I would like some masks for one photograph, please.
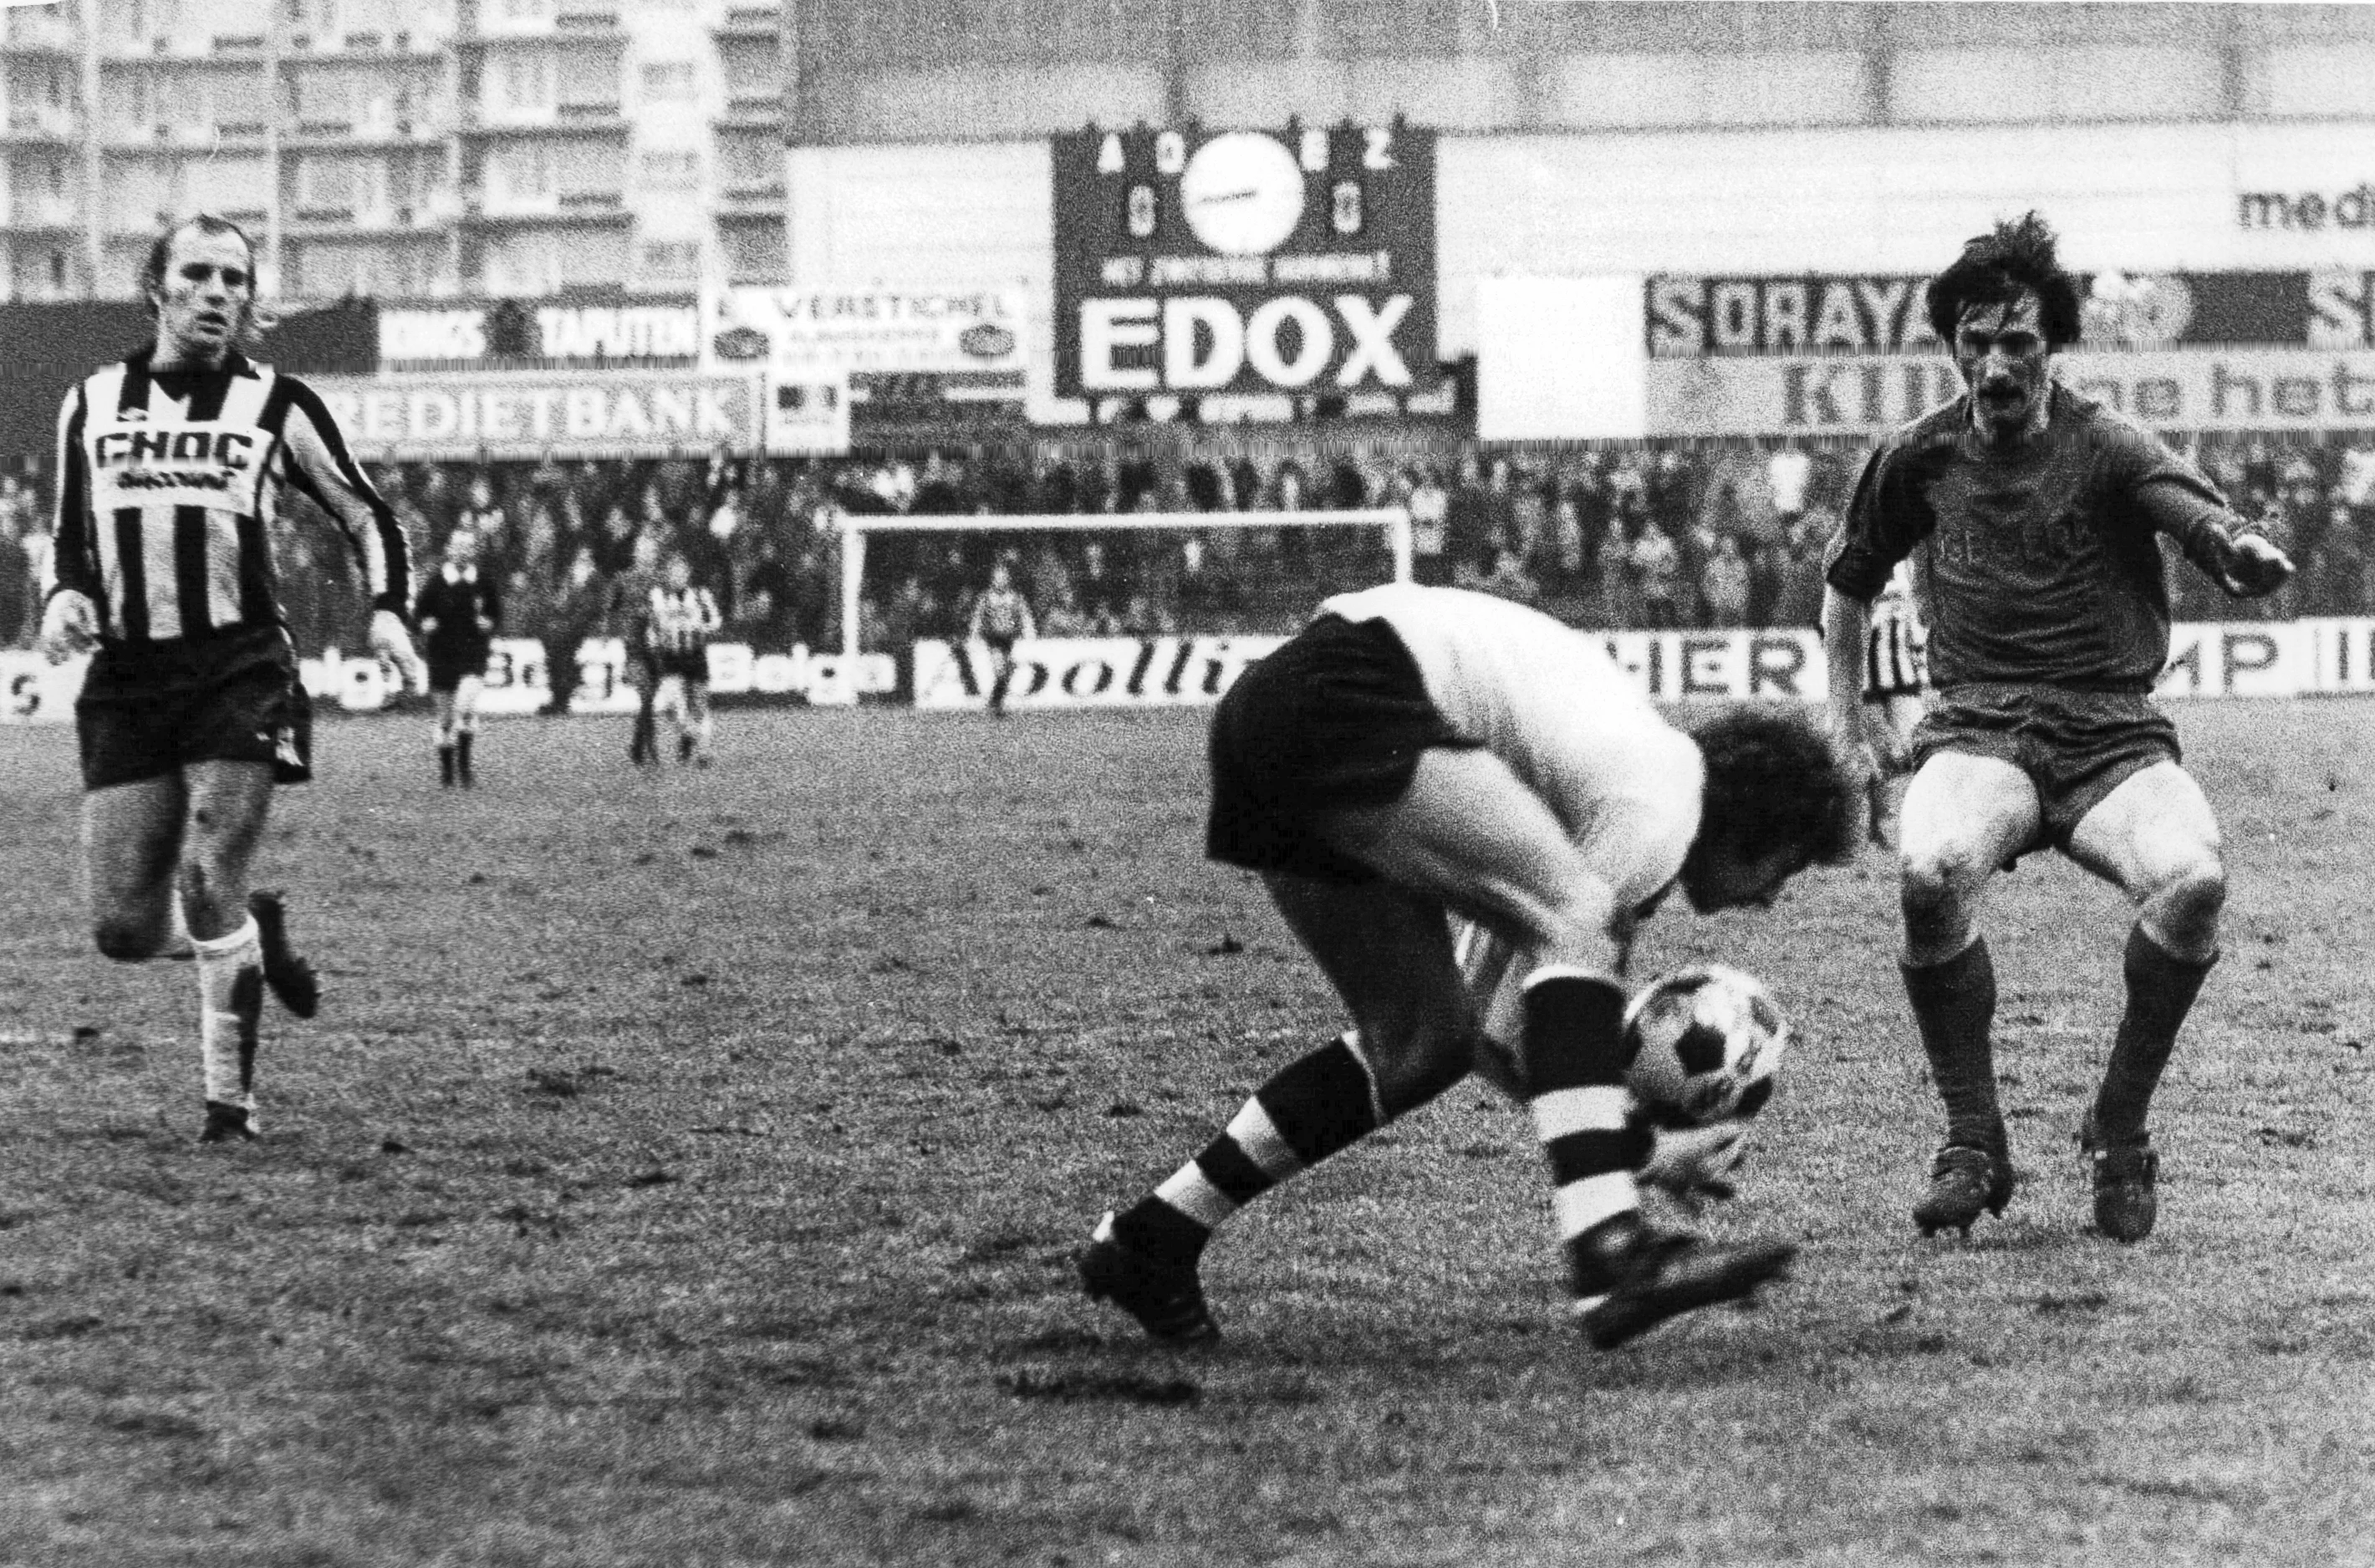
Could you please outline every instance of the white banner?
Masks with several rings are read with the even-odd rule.
[[[762,430],[763,448],[770,455],[845,455],[852,446],[851,391],[846,374],[769,371],[766,376]]]
[[[702,304],[707,320],[702,337],[704,366],[723,372],[767,367],[795,381],[828,382],[857,373],[978,376],[983,372],[1007,372],[1019,391],[1025,364],[1022,336],[1028,305],[1026,290],[1002,288],[806,288],[739,287],[707,294]]]
[[[1139,706],[1194,706],[1213,703],[1248,664],[1275,649],[1286,639],[1273,635],[1188,636],[1046,639],[1017,643],[1008,693],[1009,706],[1020,709]],[[989,650],[978,643],[953,645],[940,640],[919,640],[915,645],[914,705],[927,710],[986,708],[993,677]]]

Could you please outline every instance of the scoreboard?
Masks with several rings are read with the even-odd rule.
[[[1436,367],[1435,132],[1397,123],[1215,131],[1202,127],[1087,130],[1053,138],[1056,392],[1099,404],[1160,395],[1247,400],[1301,413],[1448,412],[1450,394]]]

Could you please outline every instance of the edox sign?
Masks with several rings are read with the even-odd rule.
[[[1432,392],[1440,384],[1436,363],[1434,133],[1400,124],[1264,131],[1089,130],[1053,140],[1057,391],[1091,399],[1164,394],[1397,395]]]

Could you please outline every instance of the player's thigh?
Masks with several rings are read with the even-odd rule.
[[[472,715],[478,713],[483,696],[485,685],[483,675],[472,673],[460,677],[452,694],[452,710],[459,715]]]
[[[1430,747],[1422,752],[1405,793],[1388,804],[1325,812],[1320,824],[1330,843],[1395,882],[1471,917],[1537,957],[1612,967],[1615,949],[1607,931],[1613,912],[1611,892],[1593,873],[1553,809],[1501,760],[1481,749]]]
[[[212,760],[189,763],[183,770],[187,804],[182,859],[206,892],[218,899],[244,900],[246,871],[267,819],[273,784],[271,765],[241,760]]]
[[[705,681],[687,679],[682,684],[686,712],[691,718],[697,721],[706,717],[710,708],[710,689]]]
[[[1446,1070],[1464,1070],[1475,1029],[1473,1008],[1460,979],[1445,906],[1433,897],[1388,883],[1349,884],[1273,871],[1263,879],[1286,923],[1345,1003],[1389,1103],[1400,1103],[1400,1091],[1439,1079]]]
[[[89,892],[94,925],[161,937],[169,920],[168,905],[180,856],[185,809],[183,780],[177,772],[89,790],[83,798],[82,825]]]
[[[2072,829],[2067,848],[2071,858],[2137,899],[2186,879],[2215,880],[2223,876],[2222,836],[2209,801],[2196,781],[2178,762],[2164,760],[2142,769],[2121,783]]]
[[[459,687],[441,685],[433,681],[430,690],[434,723],[441,729],[450,726],[460,706]]]
[[[2042,824],[2037,788],[2025,772],[2006,760],[1968,752],[1944,749],[1932,755],[1915,772],[1905,792],[1898,824],[1900,867],[1908,888],[1968,896],[1979,888],[1992,872],[2032,845]]]

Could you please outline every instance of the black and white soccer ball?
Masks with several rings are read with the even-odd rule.
[[[1776,1071],[1791,1036],[1790,1025],[1762,983],[1748,973],[1725,965],[1707,964],[1678,970],[1658,978],[1634,996],[1623,1024],[1633,1055],[1626,1084],[1650,1119],[1665,1125],[1696,1126],[1755,1114],[1772,1096]]]

